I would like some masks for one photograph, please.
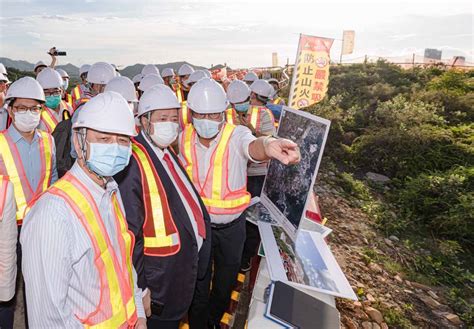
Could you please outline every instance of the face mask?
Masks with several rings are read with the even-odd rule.
[[[68,88],[69,84],[69,80],[67,79],[65,80],[63,80],[63,89],[65,92]]]
[[[149,136],[153,141],[155,143],[159,146],[167,147],[174,141],[175,141],[178,135],[178,129],[179,125],[174,122],[154,122],[153,125],[154,133]]]
[[[245,103],[235,104],[235,110],[239,112],[247,112],[249,108],[249,102],[243,102]]]
[[[204,119],[197,119],[193,118],[193,126],[194,126],[196,130],[198,135],[203,138],[209,139],[214,137],[218,134],[220,129],[219,128],[220,124],[224,121],[217,122],[212,120]]]
[[[36,113],[32,113],[31,111],[27,111],[23,113],[18,113],[18,112],[14,114],[14,121],[16,128],[20,131],[25,133],[33,131],[38,125],[40,121],[40,112]]]
[[[123,146],[116,143],[109,144],[97,143],[89,143],[90,151],[89,159],[86,162],[88,168],[97,174],[103,177],[111,177],[124,169],[128,165],[131,154],[131,146]]]
[[[46,100],[45,104],[48,108],[52,109],[56,109],[59,104],[61,100],[61,96],[59,95],[50,96],[46,96],[45,98]]]

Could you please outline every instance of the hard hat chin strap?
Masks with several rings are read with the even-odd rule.
[[[159,147],[153,140],[151,137],[151,124],[152,126],[151,119],[151,112],[148,112],[145,114],[148,121],[148,127],[145,129],[144,130],[145,134],[148,139],[154,146]]]
[[[87,143],[89,143],[86,138],[87,134],[87,128],[80,128],[76,133],[76,135],[78,139],[79,146],[81,151],[81,155],[78,154],[78,159],[83,162],[83,166],[92,174],[97,177],[98,180],[102,180],[104,185],[105,183],[106,185],[107,179],[106,178],[98,174],[91,169],[88,165],[86,160],[86,156],[88,147],[87,148]]]

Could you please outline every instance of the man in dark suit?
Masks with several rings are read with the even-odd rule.
[[[127,168],[115,178],[119,184],[129,228],[135,235],[135,244],[133,260],[138,276],[138,286],[144,290],[143,302],[148,318],[148,328],[177,329],[181,320],[186,316],[193,300],[197,307],[189,312],[189,320],[191,328],[205,328],[206,323],[198,313],[206,313],[206,305],[199,304],[199,300],[206,300],[209,292],[209,283],[205,275],[209,264],[211,245],[210,223],[209,216],[197,192],[187,176],[170,146],[175,141],[178,134],[178,111],[180,105],[174,93],[168,86],[156,85],[145,92],[140,100],[138,114],[142,130],[132,143],[132,157]]]

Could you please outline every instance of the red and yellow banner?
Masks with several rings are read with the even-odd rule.
[[[323,99],[327,91],[329,76],[330,54],[330,49],[333,43],[334,39],[311,36],[300,34],[297,57],[293,73],[292,84],[290,91],[289,104],[291,108],[298,109],[317,103]]]

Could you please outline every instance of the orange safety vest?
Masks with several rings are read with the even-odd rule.
[[[176,95],[178,99],[178,101],[181,105],[180,117],[179,117],[181,129],[185,129],[184,128],[187,124],[191,123],[190,119],[189,110],[187,106],[187,102],[188,101],[184,100],[184,94],[179,84],[178,87],[176,91]]]
[[[51,111],[54,111],[43,105],[43,109],[41,112],[41,121],[44,125],[46,127],[46,131],[51,134],[54,130],[59,122]]]
[[[145,147],[133,140],[132,145],[132,155],[136,160],[139,166],[142,184],[142,190],[145,214],[145,219],[143,228],[144,240],[144,252],[146,255],[163,257],[173,255],[179,252],[181,244],[180,241],[180,236],[171,214],[166,194],[160,178],[157,173],[154,165]]]
[[[8,187],[9,177],[5,175],[0,175],[0,222],[3,218],[4,208],[5,207],[7,190]]]
[[[71,108],[72,110],[73,102],[73,98],[71,94],[67,93],[66,94],[65,96],[66,100],[65,100],[68,105],[69,103],[69,105]]]
[[[82,93],[83,95],[80,85],[76,85],[78,86],[74,87],[72,91],[71,90],[72,102],[73,104],[78,100],[82,98]]]
[[[96,260],[95,264],[99,274],[100,282],[100,300],[96,309],[84,318],[80,318],[76,315],[86,328],[133,328],[138,320],[133,292],[134,286],[132,271],[132,263],[131,259],[134,242],[134,237],[128,229],[124,214],[118,201],[116,194],[112,195],[113,211],[115,218],[114,222],[117,229],[117,240],[120,246],[121,262],[117,255],[117,251],[113,249],[110,239],[99,211],[98,206],[85,185],[72,175],[68,173],[49,189],[50,193],[62,198],[74,213],[86,231],[92,244]]]
[[[270,116],[272,120],[272,122],[275,122],[273,114],[267,107],[263,106],[250,106],[249,113],[250,111],[250,123],[253,128],[254,128],[255,132],[259,133],[261,130],[261,111],[263,111],[267,112]]]
[[[226,118],[226,122],[230,124],[235,125],[237,124],[237,114],[234,108],[228,108],[225,112]]]
[[[72,106],[67,102],[63,100],[62,99],[61,103],[63,107],[64,110],[65,108],[65,111],[63,111],[63,115],[62,113],[63,120],[66,120],[70,118],[73,111],[72,110]]]
[[[207,209],[210,214],[237,214],[245,210],[250,202],[250,193],[248,193],[246,183],[240,189],[233,191],[229,188],[229,173],[231,169],[229,165],[230,140],[234,131],[237,126],[225,123],[217,146],[210,160],[211,164],[209,168],[203,185],[201,185],[199,178],[199,171],[196,150],[196,143],[197,133],[192,125],[187,125],[182,134],[182,139],[180,145],[180,151],[185,159],[185,168],[189,176],[197,188]]]
[[[7,170],[1,174],[9,175],[9,179],[12,183],[14,188],[14,192],[17,208],[16,216],[18,225],[21,225],[28,208],[29,203],[39,194],[46,190],[51,185],[51,179],[53,162],[52,153],[53,141],[51,135],[41,130],[37,130],[40,134],[39,142],[41,162],[41,178],[35,192],[30,185],[22,162],[17,147],[10,137],[5,131],[0,133],[0,156],[2,157],[5,168],[0,170]]]

